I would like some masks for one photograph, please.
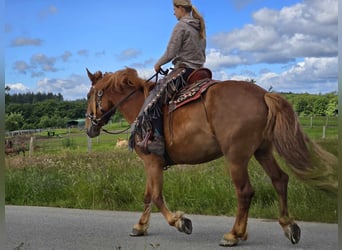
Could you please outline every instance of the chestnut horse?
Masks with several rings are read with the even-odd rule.
[[[300,240],[300,228],[289,215],[287,201],[287,195],[288,175],[281,170],[272,153],[274,146],[280,156],[282,156],[297,175],[304,176],[314,162],[310,160],[311,150],[305,145],[311,141],[303,133],[292,107],[286,100],[276,93],[270,93],[255,84],[239,81],[223,81],[210,87],[201,99],[191,102],[176,110],[170,115],[165,106],[163,111],[164,127],[164,132],[167,154],[175,164],[197,164],[207,162],[222,156],[228,161],[230,174],[235,187],[238,204],[236,219],[231,231],[223,235],[220,246],[232,246],[237,244],[239,240],[247,240],[247,223],[249,207],[254,193],[248,174],[248,163],[253,155],[271,179],[274,187],[279,196],[280,212],[279,222],[286,236],[295,244]],[[154,83],[139,77],[136,70],[131,68],[127,68],[116,72],[103,74],[99,71],[93,74],[87,70],[92,85],[88,94],[88,100],[86,130],[89,137],[97,137],[100,133],[101,127],[107,123],[118,108],[124,117],[130,124],[134,123],[148,93]],[[138,146],[133,149],[143,161],[146,174],[146,184],[144,196],[144,210],[138,222],[133,228],[131,236],[141,236],[147,233],[152,207],[154,203],[170,225],[175,227],[180,231],[188,234],[192,233],[192,223],[188,218],[184,217],[183,212],[172,213],[166,205],[162,194],[163,182],[163,171],[169,162],[162,157],[152,154],[144,154]]]

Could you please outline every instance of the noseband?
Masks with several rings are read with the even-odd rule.
[[[97,100],[95,100],[94,105],[94,112],[90,114],[86,113],[86,118],[90,119],[91,122],[93,126],[99,126],[100,122],[104,120],[106,124],[106,121],[110,116],[114,115],[118,107],[124,103],[126,101],[134,94],[138,91],[136,90],[134,90],[116,104],[111,108],[108,111],[104,111],[101,104],[103,93],[104,95],[104,91],[101,89],[102,90],[98,90],[95,94],[97,96]],[[97,118],[96,119],[96,114],[98,108],[103,114],[101,117]],[[104,129],[102,129],[106,132],[109,132]]]

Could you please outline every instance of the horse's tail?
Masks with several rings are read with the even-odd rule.
[[[322,190],[337,194],[338,185],[337,176],[337,158],[330,153],[324,150],[306,136],[302,130],[291,104],[278,94],[272,93],[266,93],[264,97],[268,110],[267,124],[265,130],[265,136],[273,141],[275,147],[279,155],[283,157],[297,177],[298,177],[305,182]]]

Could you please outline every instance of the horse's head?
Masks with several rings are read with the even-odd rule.
[[[142,97],[144,91],[148,91],[149,84],[148,84],[142,79],[138,77],[136,70],[129,68],[112,73],[107,73],[103,74],[99,71],[93,74],[87,69],[87,73],[92,85],[87,96],[88,99],[86,117],[86,130],[89,137],[95,137],[99,135],[102,127],[108,122],[110,118],[115,112],[117,108],[126,104],[127,100],[139,90]],[[140,108],[132,107],[132,109],[127,112],[126,118],[129,117],[135,119],[134,113],[139,111]],[[135,101],[138,101],[138,98],[134,98]]]
[[[98,71],[93,74],[87,69],[88,76],[91,81],[92,85],[87,95],[87,99],[86,126],[86,131],[89,137],[93,138],[99,135],[101,127],[105,125],[109,120],[113,112],[109,112],[113,106],[112,102],[110,100],[110,96],[108,92],[108,87],[104,86],[103,81],[105,81],[109,73],[103,75],[101,71]]]

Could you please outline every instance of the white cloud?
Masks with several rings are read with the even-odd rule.
[[[24,61],[16,61],[14,64],[13,68],[19,72],[19,73],[26,74],[28,70],[29,70],[33,67],[32,66],[28,64]]]
[[[265,88],[272,86],[275,91],[282,92],[297,92],[320,93],[326,93],[330,92],[337,91],[336,77],[337,73],[337,57],[333,58],[305,58],[303,61],[299,62],[286,71],[278,74],[270,72],[262,74],[257,80],[258,84]]]
[[[18,93],[23,93],[30,92],[30,89],[27,87],[22,83],[11,83],[13,84],[9,83],[11,84],[5,84],[10,87],[10,92],[11,94]]]
[[[253,17],[254,23],[245,25],[242,29],[237,29],[230,32],[217,34],[212,37],[212,42],[216,46],[226,55],[237,55],[247,60],[248,64],[264,62],[268,63],[283,62],[288,62],[294,60],[299,57],[324,57],[337,55],[337,21],[338,17],[337,12],[337,0],[310,0],[288,7],[284,7],[280,11],[264,8],[254,13]]]
[[[141,51],[135,49],[129,48],[130,49],[126,49],[122,51],[121,51],[119,55],[117,55],[117,59],[121,61],[123,60],[124,61],[129,60],[135,58],[142,53],[141,52]]]
[[[247,6],[252,2],[255,0],[233,0],[234,7],[238,10],[239,10]]]
[[[82,49],[80,50],[76,53],[80,56],[82,56],[87,57],[89,53],[89,51],[85,49]]]
[[[39,14],[39,17],[43,19],[47,18],[48,17],[57,13],[58,12],[58,8],[54,5],[50,5],[49,7],[41,10]]]
[[[31,56],[31,64],[34,68],[35,67],[39,66],[40,67],[42,71],[47,72],[45,71],[56,72],[57,70],[57,68],[55,66],[56,62],[56,58],[54,57],[49,57],[44,54],[40,53],[38,53]]]
[[[236,55],[232,55],[228,54],[226,55],[222,53],[217,49],[209,49],[207,52],[205,66],[209,68],[217,70],[218,69],[228,67],[232,67],[238,65],[247,63],[246,62],[246,60]]]
[[[23,37],[18,37],[11,42],[11,46],[15,47],[26,46],[40,46],[42,44],[42,40],[40,39],[34,39]]]
[[[338,34],[337,30],[338,12],[338,0],[304,0],[300,3],[290,6],[286,6],[279,10],[264,8],[257,11],[253,14],[253,22],[242,27],[231,31],[214,35],[210,41],[213,48],[207,50],[207,66],[220,76],[225,76],[222,71],[233,68],[249,67],[255,70],[259,66],[264,68],[253,77],[245,72],[235,73],[229,73],[228,79],[235,79],[244,80],[253,78],[263,87],[267,89],[271,86],[277,91],[282,91],[322,93],[337,91],[337,74]],[[295,64],[281,72],[273,72],[273,65],[289,65],[289,63]]]
[[[61,56],[63,62],[67,62],[70,58],[72,55],[73,54],[69,51],[64,51],[64,52]]]
[[[85,76],[75,75],[71,75],[70,77],[65,79],[43,78],[37,82],[37,87],[35,92],[41,92],[46,93],[50,92],[63,94],[62,95],[65,100],[71,100],[76,99],[85,98],[88,92],[90,87],[90,83],[89,79]]]

